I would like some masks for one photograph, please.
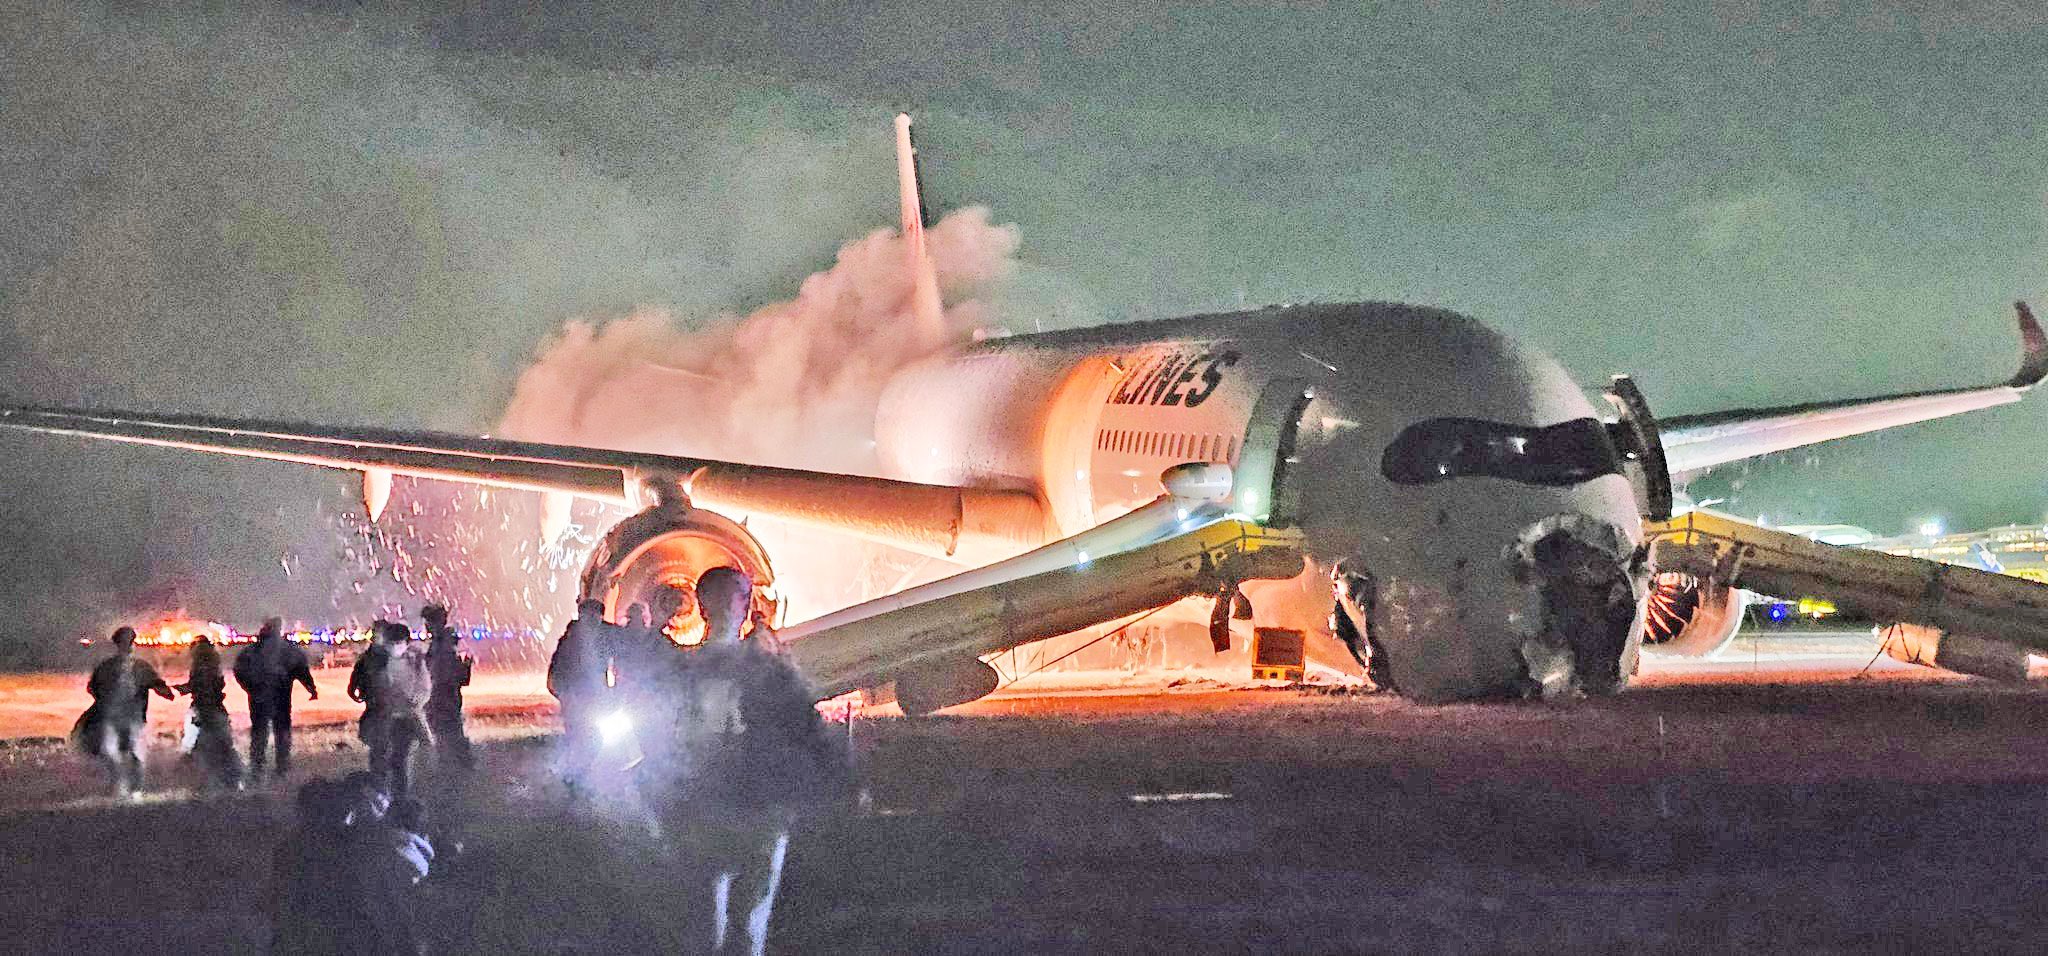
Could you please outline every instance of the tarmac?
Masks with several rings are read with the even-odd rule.
[[[1093,952],[2032,951],[2048,926],[2035,877],[2048,863],[2037,823],[2048,809],[2048,694],[2037,687],[1925,678],[1926,671],[1879,670],[1873,678],[1773,681],[1761,668],[1734,682],[1649,682],[1617,697],[1572,703],[1423,706],[1340,688],[1073,689],[987,700],[927,719],[857,715],[849,729],[869,795],[861,809],[810,824],[798,834],[773,934],[777,951],[863,953]],[[6,936],[35,952],[131,952],[138,937],[167,952],[258,952],[270,850],[286,832],[287,788],[206,797],[174,758],[158,761],[160,794],[133,806],[107,801],[93,768],[49,742],[23,741],[0,751],[0,841]],[[569,812],[552,775],[552,715],[536,707],[477,719],[483,766],[466,784],[428,768],[423,785],[438,816],[461,828],[468,851],[442,869],[424,899],[440,953],[674,952],[688,931],[671,849],[620,813]],[[301,774],[338,774],[363,762],[345,725],[305,733]]]

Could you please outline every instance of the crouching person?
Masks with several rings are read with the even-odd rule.
[[[426,951],[419,932],[413,888],[427,868],[424,860],[415,867],[386,818],[392,804],[373,774],[357,773],[342,781],[313,780],[301,788],[297,800],[298,828],[275,851],[270,907],[273,953],[315,956],[415,956]]]
[[[711,952],[765,953],[770,920],[794,824],[804,814],[843,802],[852,790],[848,759],[839,736],[828,732],[816,709],[814,695],[796,671],[761,639],[741,641],[741,629],[749,619],[753,584],[745,574],[729,567],[705,571],[696,587],[707,627],[705,645],[680,665],[677,700],[670,727],[675,737],[657,764],[645,767],[642,784],[672,833],[680,835],[693,883],[690,898],[704,900],[701,941]]]

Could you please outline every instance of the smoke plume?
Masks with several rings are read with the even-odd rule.
[[[668,309],[648,307],[609,321],[586,319],[571,322],[541,349],[535,363],[522,374],[499,428],[504,437],[810,468],[871,473],[875,468],[873,424],[881,392],[892,374],[912,362],[964,344],[986,327],[985,292],[1015,269],[1016,228],[991,223],[987,209],[976,207],[954,212],[927,231],[928,247],[948,305],[940,329],[920,329],[909,314],[912,279],[904,238],[891,229],[878,230],[839,249],[834,265],[805,279],[795,298],[765,306],[744,317],[725,315],[692,325]]]

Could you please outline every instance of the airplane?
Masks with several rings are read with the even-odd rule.
[[[396,475],[538,492],[556,517],[574,497],[640,509],[605,533],[581,576],[581,596],[603,600],[612,619],[657,587],[687,587],[709,566],[736,566],[772,586],[773,557],[740,519],[754,515],[847,534],[948,560],[960,574],[785,630],[799,659],[832,671],[829,690],[894,680],[908,712],[970,701],[996,686],[979,656],[1204,593],[1242,613],[1241,584],[1251,578],[1293,578],[1316,594],[1314,614],[1253,604],[1254,618],[1307,630],[1330,628],[1379,682],[1420,701],[1609,693],[1628,682],[1647,632],[1673,646],[1718,646],[1742,616],[1699,612],[1698,578],[1666,575],[1657,631],[1648,622],[1652,574],[1643,523],[1671,517],[1674,481],[1725,462],[2016,401],[2048,374],[2048,341],[2023,301],[2016,306],[2023,356],[2018,374],[1994,385],[1657,419],[1631,379],[1616,376],[1600,409],[1554,358],[1472,317],[1428,306],[1370,302],[1284,306],[986,339],[900,369],[888,383],[874,424],[883,475],[841,474],[684,456],[426,432],[84,409],[0,405],[0,426],[360,471],[367,512],[381,513]],[[942,305],[930,258],[909,117],[896,117],[901,225],[911,276],[905,321],[937,323]],[[921,607],[946,616],[977,600],[992,631],[943,642],[887,622]],[[1144,573],[1134,548],[1208,533],[1180,558],[1190,574],[1136,584],[1117,576]],[[1222,569],[1217,540],[1266,552],[1258,569]],[[774,621],[778,601],[770,585],[758,596],[757,615]]]

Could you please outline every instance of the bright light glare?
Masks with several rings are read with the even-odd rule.
[[[1929,537],[1940,537],[1944,532],[1942,523],[1938,520],[1930,520],[1921,524],[1919,528],[1919,533],[1924,536]]]
[[[604,744],[612,745],[624,739],[632,732],[632,722],[630,716],[623,710],[615,710],[599,718],[597,722],[597,728]]]

